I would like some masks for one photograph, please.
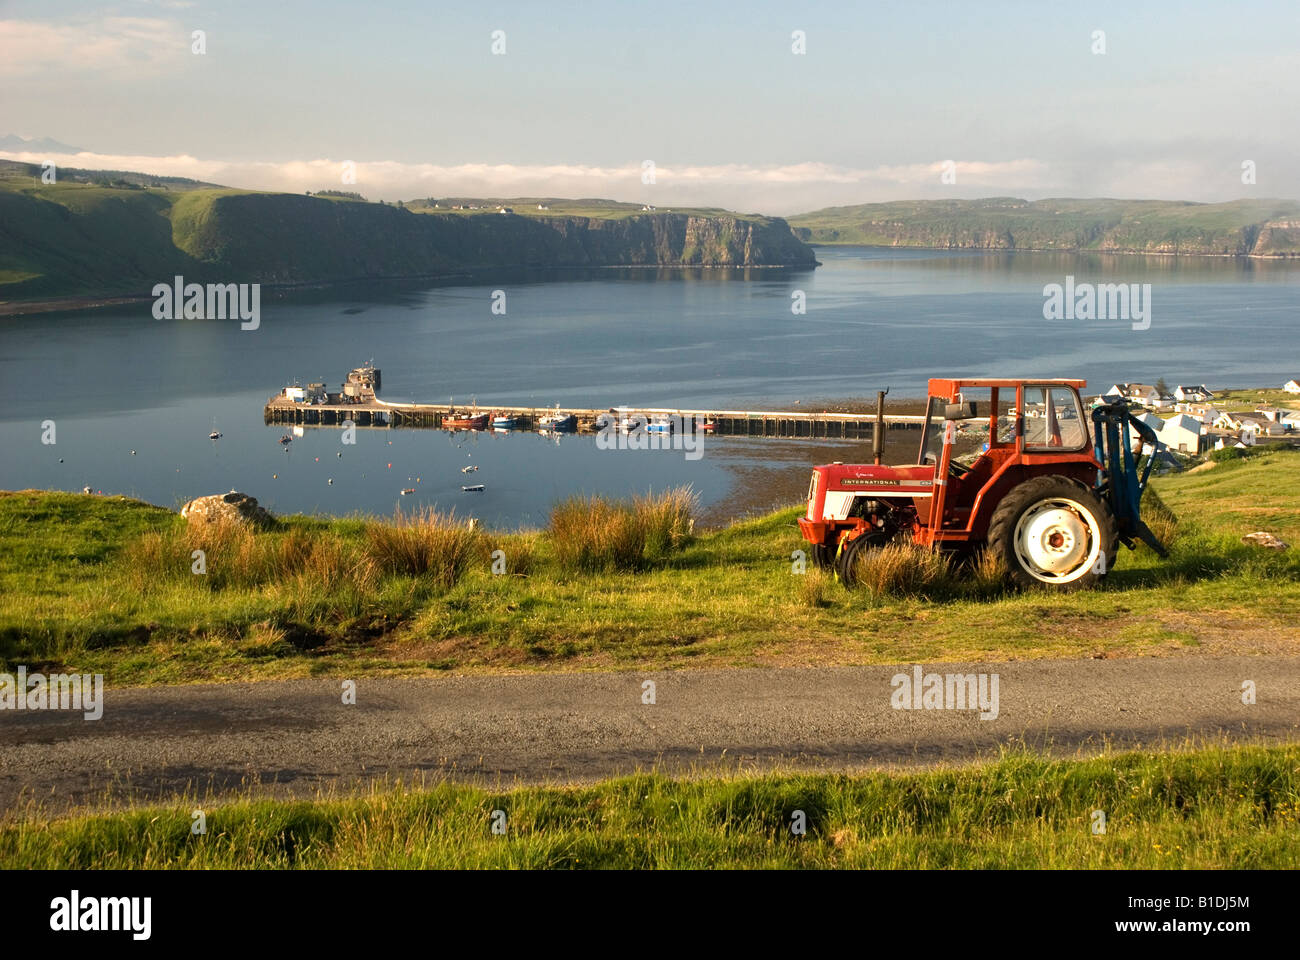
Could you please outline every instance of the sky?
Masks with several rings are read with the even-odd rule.
[[[1207,201],[1300,195],[1300,3],[1121,2],[765,2],[429,2],[138,0],[96,4],[63,0],[0,0],[0,134],[50,138],[86,151],[73,157],[6,151],[9,158],[192,177],[255,190],[353,189],[372,199],[463,196],[603,197],[668,206],[712,206],[779,215],[854,203],[936,197],[1120,197]],[[1253,164],[1255,183],[1242,183],[1245,163]]]

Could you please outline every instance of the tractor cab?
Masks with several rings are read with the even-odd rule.
[[[802,535],[812,544],[815,561],[835,568],[841,579],[850,583],[860,551],[902,539],[954,554],[971,554],[986,548],[996,549],[1005,558],[1012,577],[1022,582],[1074,587],[1097,581],[1113,557],[1117,535],[1131,546],[1132,535],[1147,539],[1135,510],[1146,478],[1136,479],[1125,431],[1121,460],[1133,476],[1119,525],[1107,500],[1109,468],[1103,465],[1103,445],[1096,441],[1079,394],[1086,381],[1057,379],[931,379],[916,465],[902,466],[834,464],[814,467],[805,516],[798,521]],[[1123,424],[1142,424],[1111,404],[1103,409]],[[883,412],[876,425],[878,437],[883,428]]]

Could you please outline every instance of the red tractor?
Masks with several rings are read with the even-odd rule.
[[[833,568],[844,583],[851,584],[860,552],[905,538],[919,545],[969,557],[989,549],[1001,558],[1012,579],[1023,586],[1043,585],[1066,590],[1096,585],[1111,567],[1120,541],[1132,550],[1141,539],[1163,556],[1166,552],[1140,518],[1140,501],[1151,467],[1151,459],[1139,478],[1130,438],[1133,433],[1155,449],[1156,435],[1150,427],[1132,416],[1124,400],[1096,406],[1089,418],[1078,394],[1086,380],[932,379],[917,464],[902,466],[880,465],[883,442],[883,393],[873,439],[874,465],[831,464],[814,467],[805,516],[797,522],[818,564]],[[982,419],[972,395],[987,396],[987,413]]]

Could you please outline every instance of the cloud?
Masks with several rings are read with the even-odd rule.
[[[189,32],[174,21],[148,17],[101,16],[57,23],[41,23],[17,19],[0,20],[0,49],[5,53],[0,59],[0,77],[38,76],[52,72],[135,72],[157,69],[189,53]]]
[[[640,161],[623,165],[471,163],[449,165],[355,160],[356,184],[343,183],[344,157],[277,162],[206,160],[186,154],[163,156],[98,154],[46,155],[0,151],[0,156],[33,163],[51,160],[60,166],[133,171],[191,178],[240,188],[300,193],[330,188],[356,190],[372,200],[462,196],[492,197],[596,197],[671,206],[720,206],[743,211],[785,215],[828,206],[890,200],[1011,195],[1033,199],[1052,196],[1108,196],[1163,199],[1221,200],[1243,195],[1227,189],[1235,181],[1202,160],[1155,158],[1146,161],[1123,157],[1105,164],[1092,156],[1061,164],[1038,159],[986,160],[955,159],[956,184],[942,183],[946,160],[858,168],[817,162],[765,165],[736,164],[656,165],[654,184],[643,184]]]

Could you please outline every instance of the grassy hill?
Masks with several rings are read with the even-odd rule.
[[[817,570],[792,574],[790,552],[805,546],[794,525],[797,507],[674,543],[637,569],[575,570],[565,562],[567,539],[554,533],[483,533],[471,542],[436,530],[394,535],[391,520],[288,518],[276,529],[206,546],[209,575],[192,576],[185,521],[169,510],[119,498],[36,491],[0,494],[0,670],[25,662],[103,673],[115,684],[295,677],[340,671],[345,675],[455,670],[724,667],[737,665],[878,663],[1295,650],[1295,606],[1300,600],[1300,548],[1277,553],[1241,543],[1244,534],[1263,529],[1300,545],[1300,452],[1280,450],[1155,480],[1155,488],[1179,518],[1168,561],[1145,549],[1123,551],[1102,590],[1077,594],[1007,591],[969,578],[883,595],[846,590]],[[426,535],[456,556],[423,569],[393,562],[392,542]],[[504,549],[510,576],[493,576],[488,554]],[[623,523],[616,514],[602,530]]]
[[[1127,253],[1273,257],[1300,256],[1300,202],[1284,200],[1243,200],[1213,204],[1163,201],[1052,199],[1031,202],[1014,198],[910,201],[827,208],[789,218],[798,235],[807,242],[938,248],[1088,251]]]
[[[416,203],[409,207],[348,199],[245,191],[157,178],[157,186],[107,172],[78,179],[61,170],[58,184],[41,184],[38,168],[20,163],[0,167],[0,301],[89,296],[147,296],[153,285],[179,274],[194,282],[324,283],[351,280],[426,276],[491,267],[700,266],[814,265],[812,250],[796,238],[784,220],[719,211],[643,211],[631,205],[576,200],[566,210],[528,211],[521,202],[516,215],[473,216]]]

